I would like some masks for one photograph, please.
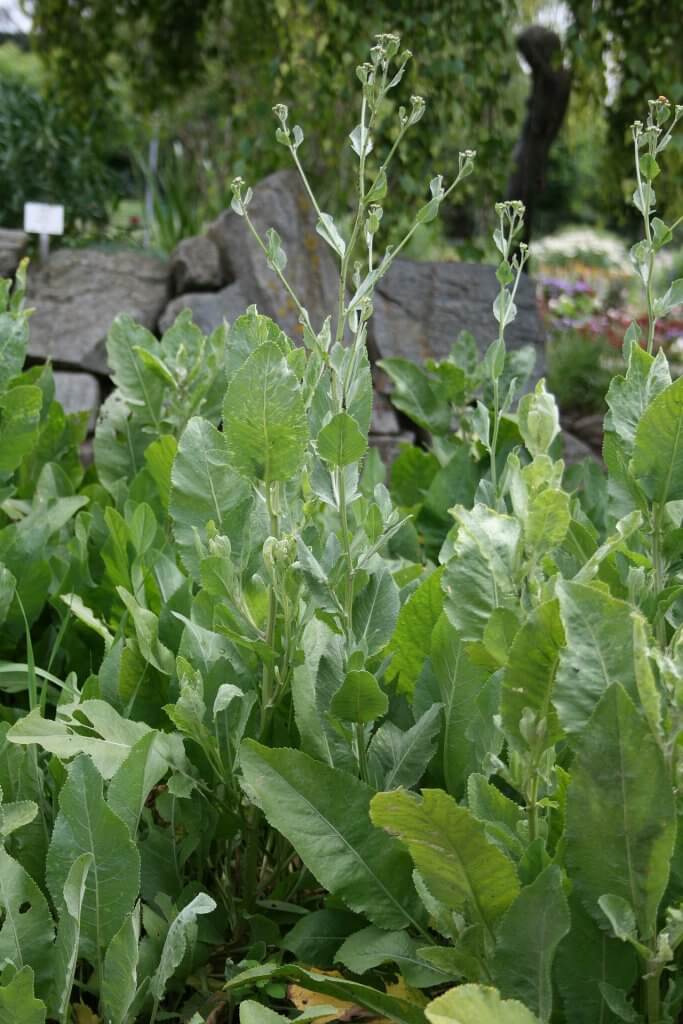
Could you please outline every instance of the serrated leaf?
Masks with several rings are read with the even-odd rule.
[[[525,886],[502,920],[497,933],[496,950],[492,965],[492,976],[503,995],[517,998],[536,1013],[543,1024],[550,1020],[553,1009],[553,994],[551,974],[557,947],[570,928],[570,916],[563,889],[560,869],[554,864],[542,871],[531,885]]]
[[[513,863],[487,840],[483,826],[466,808],[458,806],[452,797],[440,790],[423,790],[421,797],[402,791],[378,793],[371,802],[371,821],[397,836],[408,847],[416,867],[432,895],[452,910],[467,913],[471,919],[491,931],[495,923],[505,912],[519,894],[519,883]]]
[[[10,312],[0,312],[0,390],[4,391],[10,381],[20,373],[24,363],[29,335],[28,319],[25,315],[21,316],[14,315]]]
[[[633,908],[642,940],[647,942],[655,934],[658,908],[668,881],[670,862],[674,847],[676,822],[671,784],[662,754],[646,723],[621,685],[616,683],[605,692],[578,741],[567,799],[566,854],[576,892],[599,924],[605,922],[597,901],[607,892],[627,900]]]
[[[92,854],[93,863],[87,879],[81,917],[80,952],[95,962],[121,926],[138,896],[140,872],[139,855],[126,826],[105,803],[102,791],[102,779],[88,757],[82,754],[68,767],[68,776],[59,795],[59,813],[56,820],[47,859],[47,885],[58,909],[64,906],[63,889],[73,862],[84,853]]]
[[[350,465],[360,460],[367,450],[367,441],[361,432],[355,419],[346,412],[341,412],[336,415],[323,427],[318,436],[317,441],[318,453],[320,457],[334,467],[342,467]]]
[[[566,644],[561,650],[552,699],[562,728],[570,735],[580,734],[602,695],[613,682],[620,682],[633,697],[637,699],[637,685],[635,679],[631,606],[594,587],[563,580],[557,587]]]
[[[308,438],[307,418],[299,385],[276,344],[269,342],[258,347],[237,372],[229,385],[225,400],[223,423],[230,462],[239,473],[250,480],[262,480],[267,483],[290,479],[302,469]]]
[[[496,989],[477,985],[467,984],[452,989],[432,1001],[425,1009],[425,1014],[430,1024],[538,1024],[538,1018],[528,1009],[516,1000],[504,1000]]]
[[[683,498],[683,377],[677,379],[651,402],[639,421],[635,436],[631,471],[651,500],[660,504]]]
[[[264,812],[268,821],[290,841],[314,876],[332,893],[338,896],[354,911],[364,913],[377,926],[390,929],[401,928],[413,923],[418,912],[417,897],[411,880],[412,866],[410,859],[397,842],[371,825],[369,811],[373,790],[354,776],[316,761],[299,751],[284,749],[271,750],[248,740],[242,744],[240,758],[246,793]]]
[[[225,438],[213,425],[199,417],[192,417],[181,436],[171,475],[170,512],[174,533],[182,562],[195,578],[199,580],[200,556],[197,550],[197,541],[207,543],[206,523],[213,522],[218,532],[229,537],[234,550],[239,550],[240,535],[251,500],[249,485],[231,466]]]

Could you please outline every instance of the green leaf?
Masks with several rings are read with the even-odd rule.
[[[377,789],[410,788],[420,781],[435,752],[441,728],[441,705],[436,704],[429,708],[408,730],[403,731],[390,721],[385,721],[374,733],[368,749],[370,780]]]
[[[144,735],[131,747],[127,756],[113,776],[109,785],[107,796],[107,803],[114,812],[128,827],[131,838],[135,838],[140,817],[146,800],[153,787],[161,780],[168,770],[168,762],[162,751],[159,734],[151,731]]]
[[[139,947],[139,908],[127,915],[127,917],[108,945],[104,959],[101,994],[105,1020],[111,1024],[127,1024],[129,1010],[136,996],[137,986]]]
[[[332,714],[343,721],[362,723],[368,723],[383,716],[388,711],[388,698],[373,675],[365,670],[353,670],[346,674],[344,681],[338,691],[333,696],[330,708]]]
[[[555,975],[567,1018],[573,1024],[594,1024],[597,1020],[605,1024],[616,1024],[618,1018],[609,1010],[601,991],[601,985],[608,984],[629,991],[637,976],[637,964],[634,950],[609,936],[586,911],[575,895],[570,898],[571,930],[561,942],[555,964]]]
[[[467,781],[467,804],[476,818],[485,824],[487,835],[514,856],[520,857],[523,849],[518,827],[523,818],[523,808],[506,796],[482,774],[473,771]]]
[[[432,895],[452,910],[466,913],[477,923],[481,923],[490,931],[518,895],[519,883],[513,863],[488,841],[483,825],[466,808],[459,806],[452,797],[440,790],[422,790],[422,797],[403,791],[380,793],[373,798],[371,805],[371,818],[374,823],[399,837],[408,847],[416,867]]]
[[[164,509],[168,510],[170,498],[171,480],[172,469],[178,445],[176,438],[171,435],[163,435],[154,441],[145,449],[144,458],[149,472],[156,483]]]
[[[318,455],[331,465],[337,467],[343,467],[357,462],[365,453],[367,449],[367,441],[361,432],[355,419],[345,412],[341,412],[334,416],[319,433],[317,440]]]
[[[53,899],[61,913],[64,907],[64,887],[73,862],[84,853],[92,854],[93,862],[87,879],[81,917],[81,952],[95,962],[121,926],[138,895],[140,872],[139,855],[126,826],[105,803],[102,792],[102,778],[87,756],[81,755],[68,767],[68,776],[59,795],[59,813],[56,820],[47,859],[47,884]]]
[[[495,954],[492,965],[492,976],[503,995],[517,998],[536,1013],[543,1024],[550,1020],[553,1008],[553,992],[551,974],[557,947],[570,928],[570,915],[563,890],[561,871],[556,865],[551,865],[540,873],[532,884],[524,887],[504,917],[498,929]]]
[[[520,731],[520,722],[525,709],[532,709],[538,722],[545,720],[545,730],[542,749],[547,749],[559,741],[563,735],[552,700],[555,675],[564,641],[564,635],[557,599],[543,604],[534,610],[519,631],[513,641],[503,679],[500,711],[504,730],[509,743],[522,754],[528,749],[528,744]]]
[[[143,327],[137,324],[128,315],[120,315],[113,322],[107,338],[107,358],[113,380],[121,395],[129,405],[144,407],[152,422],[158,418],[163,390],[163,384],[155,372],[144,364],[135,349],[143,349],[155,355],[160,348],[155,337]]]
[[[511,516],[500,514],[478,503],[471,511],[459,506],[453,512],[458,528],[453,547],[453,556],[446,565],[443,580],[443,588],[446,595],[444,609],[464,641],[481,640],[493,610],[500,607],[514,609],[518,606],[516,575],[520,552],[521,531],[519,522]]]
[[[503,1000],[496,989],[477,985],[467,984],[451,989],[431,1002],[425,1009],[425,1014],[430,1024],[539,1024],[537,1017],[521,1003],[515,1000]]]
[[[286,1024],[289,1019],[258,1002],[251,1000],[245,1000],[239,1005],[240,1024]]]
[[[631,471],[653,502],[662,503],[683,498],[683,377],[676,380],[653,400],[642,416],[636,430]]]
[[[355,777],[318,762],[298,751],[286,749],[271,750],[247,739],[242,745],[240,759],[246,793],[263,811],[268,821],[290,841],[314,876],[332,893],[340,897],[354,911],[365,914],[374,924],[387,929],[403,928],[414,922],[419,907],[411,877],[412,864],[400,844],[372,826],[368,813],[373,790]]]
[[[2,789],[0,786],[0,843],[18,829],[30,824],[36,819],[39,811],[38,804],[31,800],[26,800],[4,803]]]
[[[31,967],[27,966],[17,972],[8,984],[0,985],[0,1024],[44,1024],[46,1017],[46,1009],[45,1004],[34,996],[34,976]]]
[[[570,495],[562,490],[547,488],[532,498],[529,503],[527,514],[524,520],[524,532],[526,545],[537,558],[550,551],[564,540],[571,522],[570,503]]]
[[[296,378],[290,370],[277,345],[269,342],[258,347],[236,373],[228,387],[224,404],[223,423],[230,462],[239,473],[251,480],[263,480],[268,482],[288,480],[302,470],[308,439],[308,425],[302,395]]]
[[[225,437],[207,421],[198,417],[193,417],[183,432],[173,464],[169,510],[181,561],[198,581],[200,572],[200,555],[198,551],[198,542],[204,545],[208,542],[207,523],[213,522],[218,533],[229,537],[234,551],[239,551],[242,528],[247,518],[247,509],[251,500],[249,485],[231,468]]]
[[[366,645],[368,657],[381,651],[391,639],[394,633],[400,609],[399,590],[390,572],[386,568],[372,574],[366,587],[354,600],[352,612],[353,631],[357,641]]]
[[[0,910],[3,918],[0,928],[0,964],[12,963],[18,971],[28,964],[36,975],[36,983],[39,991],[45,988],[51,977],[51,960],[54,931],[53,923],[47,902],[39,887],[22,866],[7,853],[4,848],[0,848]]]
[[[0,312],[0,391],[4,391],[10,381],[20,373],[24,363],[29,335],[28,320],[26,316],[16,316],[6,312]]]
[[[441,588],[442,569],[437,569],[428,576],[411,595],[407,602],[401,607],[398,617],[395,632],[390,644],[390,650],[393,656],[388,675],[392,679],[398,677],[398,691],[411,695],[426,659],[430,653],[432,632],[441,612],[443,604],[443,594]]]
[[[30,385],[18,385],[0,396],[0,473],[8,473],[14,471],[35,445],[38,435],[43,397],[40,388]]]
[[[69,870],[63,889],[63,902],[54,949],[53,982],[49,1004],[50,1014],[57,1017],[61,1020],[66,1019],[77,965],[80,936],[81,912],[87,876],[93,861],[91,854],[85,852],[76,859]]]
[[[638,424],[645,411],[654,399],[672,383],[668,364],[663,351],[658,352],[656,358],[646,352],[636,341],[632,341],[629,350],[627,370],[625,376],[617,375],[612,378],[606,398],[609,409],[605,422],[605,430],[614,432],[626,446],[629,455],[631,454]]]
[[[245,314],[235,319],[229,330],[225,356],[226,382],[230,384],[235,375],[255,349],[266,343],[275,343],[283,356],[287,356],[293,345],[280,328],[268,317],[257,313],[255,306],[250,306]]]
[[[159,671],[166,675],[173,675],[175,668],[175,658],[172,651],[162,643],[159,637],[159,618],[151,611],[140,604],[131,593],[121,586],[117,586],[116,591],[130,614],[135,630],[137,641],[143,658]]]
[[[674,847],[676,824],[672,788],[663,756],[647,724],[622,686],[616,682],[605,692],[577,744],[567,801],[566,854],[576,892],[599,924],[605,923],[597,901],[608,892],[629,901],[634,910],[641,938],[648,943],[656,931],[657,911],[668,881],[670,862]]]
[[[336,952],[347,937],[357,931],[363,925],[363,918],[344,909],[322,909],[307,914],[299,920],[287,934],[282,942],[282,948],[292,952],[297,959],[306,963],[314,963],[321,967],[332,967]]]
[[[557,587],[566,644],[561,650],[552,699],[562,728],[570,735],[580,734],[605,690],[614,682],[620,682],[633,697],[637,699],[637,688],[634,669],[633,630],[630,605],[595,587],[563,580]]]
[[[141,737],[150,731],[147,725],[125,719],[105,701],[90,700],[77,704],[65,704],[60,706],[55,720],[43,718],[38,708],[18,720],[8,733],[8,740],[13,743],[23,745],[35,744],[65,760],[82,753],[90,756],[103,778],[110,779],[129,755],[131,749]],[[81,731],[86,724],[89,734],[82,735]]]
[[[225,987],[228,990],[238,989],[247,985],[251,987],[253,981],[274,980],[280,979],[293,982],[313,991],[347,1002],[351,1002],[367,1008],[380,1018],[387,1018],[397,1024],[424,1024],[424,1016],[422,1010],[418,1005],[363,984],[294,965],[287,965],[280,967],[268,964],[244,972],[229,981]]]
[[[431,649],[431,664],[439,686],[440,698],[444,708],[443,756],[443,770],[448,792],[458,799],[462,794],[468,777],[478,766],[476,738],[471,733],[479,717],[478,701],[489,674],[488,670],[472,662],[457,631],[443,612],[437,622],[432,634]]]
[[[354,974],[361,975],[386,963],[394,963],[400,970],[408,985],[418,988],[442,983],[450,978],[449,974],[436,970],[418,955],[419,942],[404,931],[387,932],[374,926],[369,926],[348,937],[340,947],[335,960],[348,968]]]
[[[150,989],[155,1000],[160,1001],[163,997],[168,982],[181,963],[188,948],[192,946],[196,940],[196,920],[198,916],[212,913],[216,908],[215,900],[203,893],[199,893],[177,914],[170,926],[164,942],[159,965],[152,979]]]
[[[451,427],[452,413],[447,397],[447,389],[445,383],[440,379],[430,375],[426,370],[409,360],[397,357],[380,360],[378,364],[390,377],[395,385],[391,398],[393,404],[424,429],[438,435],[448,433]]]

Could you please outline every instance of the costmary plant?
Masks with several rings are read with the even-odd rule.
[[[304,135],[277,106],[278,140],[289,149],[316,211],[319,233],[340,259],[339,299],[326,322],[315,325],[288,283],[286,255],[274,230],[261,237],[250,218],[251,191],[237,179],[233,203],[300,312],[304,346],[298,347],[254,308],[206,338],[184,312],[160,341],[123,316],[111,327],[107,351],[116,387],[98,422],[93,469],[74,464],[76,426],[61,421],[42,370],[20,376],[29,328],[21,286],[0,296],[0,440],[21,437],[21,459],[2,465],[0,612],[8,627],[0,678],[4,699],[0,738],[0,909],[0,1019],[22,1022],[208,1020],[228,1019],[238,1003],[242,1024],[275,1024],[287,1019],[287,993],[305,1018],[331,1016],[326,1000],[401,1024],[608,1024],[619,1020],[674,1024],[682,1008],[683,862],[679,837],[683,660],[680,534],[683,511],[683,387],[631,333],[625,343],[626,370],[610,387],[600,516],[571,490],[558,453],[559,414],[542,381],[519,398],[532,366],[527,352],[506,354],[504,342],[526,253],[515,245],[524,210],[515,202],[497,206],[498,294],[493,311],[498,333],[480,361],[472,338],[460,337],[449,359],[422,368],[387,360],[401,406],[432,434],[429,451],[402,456],[392,488],[410,494],[410,465],[424,475],[420,501],[393,503],[379,459],[367,448],[373,388],[365,343],[374,287],[413,233],[473,168],[474,153],[464,152],[450,185],[437,176],[402,243],[381,253],[381,221],[393,153],[425,109],[419,97],[398,111],[395,142],[383,159],[373,152],[373,133],[409,58],[393,35],[383,35],[358,73],[362,87],[360,122],[349,137],[358,161],[358,205],[348,239],[315,201],[299,160]],[[13,415],[19,387],[32,387],[32,422]],[[653,105],[647,132],[666,124],[667,103]],[[646,192],[648,230],[654,229],[654,195]],[[651,316],[666,315],[651,295]]]

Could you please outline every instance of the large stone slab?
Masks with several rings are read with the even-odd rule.
[[[224,282],[218,249],[212,240],[204,236],[194,236],[182,240],[175,248],[170,259],[170,273],[174,295],[181,295],[188,292],[201,291],[212,291],[221,287]]]
[[[0,277],[7,277],[13,275],[28,247],[29,237],[24,231],[0,228]]]
[[[193,321],[207,335],[226,320],[230,324],[245,312],[249,304],[240,283],[236,282],[217,292],[205,292],[189,293],[172,300],[167,306],[159,319],[159,332],[163,334],[173,323],[180,312],[188,307],[192,312]]]
[[[90,433],[94,430],[95,422],[101,399],[99,380],[92,374],[67,371],[58,371],[54,373],[55,396],[67,413],[87,411],[89,415],[88,428]]]
[[[371,345],[377,358],[398,356],[421,362],[427,358],[443,359],[447,356],[460,331],[467,330],[473,334],[482,353],[497,334],[497,326],[492,313],[492,305],[499,288],[493,267],[479,264],[450,262],[419,262],[397,259],[378,285],[375,295],[374,312],[369,331]],[[528,343],[537,348],[536,374],[542,373],[544,337],[537,309],[534,282],[524,274],[516,296],[517,318],[506,330],[507,348],[514,349]]]
[[[319,330],[324,318],[335,313],[338,299],[337,259],[315,230],[316,217],[296,171],[280,171],[267,177],[255,187],[253,199],[249,207],[249,216],[263,238],[268,228],[274,228],[280,236],[288,261],[284,273],[299,301],[307,308],[314,329]],[[302,330],[296,305],[267,263],[264,254],[251,234],[244,220],[231,210],[226,210],[210,227],[207,234],[216,244],[220,253],[223,274],[226,280],[238,280],[248,304],[256,303],[260,312],[270,315],[294,341],[301,337]]]
[[[59,250],[50,256],[46,266],[29,275],[28,302],[37,310],[31,318],[29,355],[35,358],[50,359],[59,367],[87,370],[103,375],[107,374],[105,339],[113,319],[120,313],[126,313],[152,331],[166,302],[168,293],[168,269],[166,263],[153,256],[135,251],[112,251],[86,248]]]

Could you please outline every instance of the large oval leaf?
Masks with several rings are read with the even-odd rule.
[[[651,500],[658,503],[662,503],[683,498],[683,377],[680,377],[653,400],[640,419],[636,432],[631,470]]]
[[[289,369],[280,348],[271,341],[259,346],[248,358],[234,376],[227,390],[224,406],[224,428],[230,460],[235,469],[248,479],[269,482],[288,480],[302,469],[308,438],[308,427],[304,403],[296,377]]]

